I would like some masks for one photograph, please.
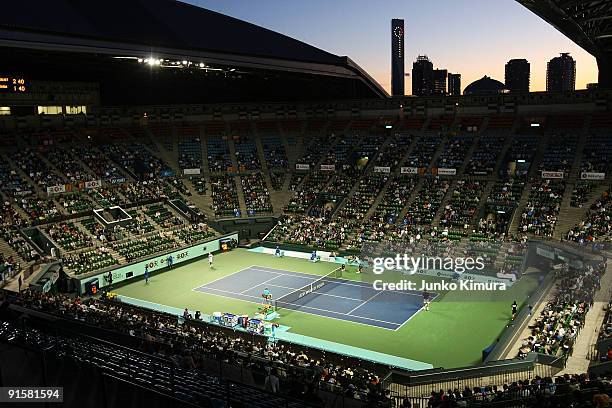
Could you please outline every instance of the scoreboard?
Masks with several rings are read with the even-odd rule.
[[[0,93],[25,93],[29,91],[29,81],[22,76],[16,75],[8,75],[0,73]]]

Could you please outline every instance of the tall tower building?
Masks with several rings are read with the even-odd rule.
[[[449,73],[448,76],[448,95],[451,96],[457,96],[461,95],[461,74],[455,73],[457,74]]]
[[[529,92],[530,84],[530,63],[525,59],[512,59],[505,64],[505,87],[511,92]]]
[[[433,65],[427,56],[422,55],[417,57],[417,60],[413,63],[412,74],[412,94],[416,96],[429,96],[433,94],[434,83],[433,82]]]
[[[546,90],[550,92],[569,91],[575,90],[576,72],[576,61],[567,53],[562,53],[561,55],[550,60],[547,65]]]
[[[404,19],[392,19],[391,26],[391,53],[392,51],[391,60],[392,70],[391,79],[392,96],[404,96],[405,94],[404,80],[405,74],[404,49]]]
[[[433,72],[433,95],[447,95],[447,79],[448,71],[445,69],[435,69]]]

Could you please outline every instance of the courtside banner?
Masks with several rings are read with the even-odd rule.
[[[541,172],[541,176],[542,178],[551,179],[563,179],[564,177],[564,172],[560,171],[543,171]]]
[[[47,194],[49,195],[54,194],[58,194],[66,192],[66,186],[64,185],[57,185],[53,186],[48,186],[47,189]]]
[[[93,180],[91,181],[86,181],[84,185],[86,189],[91,189],[100,188],[102,185],[102,181],[100,180]]]
[[[333,164],[321,164],[320,166],[320,170],[323,171],[335,171],[335,165]]]
[[[390,173],[390,167],[375,166],[374,169],[374,173],[386,173],[386,174]]]
[[[605,178],[605,173],[591,172],[582,172],[581,175],[581,179],[584,180],[604,180]]]
[[[414,167],[401,167],[401,174],[417,174],[418,172],[418,168]]]
[[[440,175],[444,175],[453,176],[457,174],[457,169],[453,168],[438,168],[438,170],[437,174]]]
[[[238,234],[232,234],[193,246],[184,248],[148,259],[121,267],[112,270],[113,282],[115,284],[128,279],[139,276],[144,275],[145,266],[147,266],[149,273],[167,267],[167,260],[171,254],[173,258],[173,265],[177,265],[186,261],[203,257],[209,253],[217,251],[221,248],[220,241],[227,239],[233,239],[238,240]],[[100,288],[108,286],[106,278],[108,271],[88,277],[84,277],[79,280],[81,293],[85,293],[85,282],[95,278],[99,279]]]
[[[296,164],[296,170],[310,170],[310,165],[308,164]]]
[[[197,175],[201,174],[201,169],[199,168],[193,168],[189,169],[184,169],[183,171],[184,175]]]

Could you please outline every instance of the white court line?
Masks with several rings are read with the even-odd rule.
[[[265,281],[260,283],[257,285],[253,287],[250,287],[240,293],[240,294],[244,294],[244,293],[253,289],[260,286],[264,285],[269,282],[273,280],[277,279],[281,276],[274,276],[274,277]],[[273,286],[275,285],[270,285]]]
[[[349,315],[359,308],[363,306],[369,302],[377,296],[384,292],[385,291],[379,291],[374,295],[372,296],[364,302],[363,302],[347,313],[349,314]]]
[[[235,272],[221,277],[192,289],[192,291],[197,291],[197,289],[211,284],[222,280],[229,277],[237,274],[241,272],[246,271],[250,269],[256,267],[253,265],[251,265]]]
[[[346,316],[383,323],[395,326],[399,326],[401,324],[394,322],[390,322],[366,317],[351,315],[344,313],[323,309],[307,306],[293,304],[289,304],[292,305],[298,306],[302,308],[310,309],[330,313],[343,316]],[[209,290],[225,293],[232,295],[238,295],[243,296],[254,299],[260,299],[256,296],[248,295],[224,290],[211,288],[206,288]],[[360,323],[347,319],[339,319],[346,322],[355,323]],[[328,317],[333,318],[333,317],[316,314],[315,315],[323,317]],[[291,310],[300,312],[300,310],[289,309]],[[231,298],[233,299],[244,300],[239,298]],[[260,303],[258,302],[251,302],[254,303]],[[393,328],[388,330],[394,330]],[[381,328],[380,326],[375,326]]]
[[[294,271],[263,267],[255,265],[251,265],[240,270],[192,289],[191,291],[204,292],[198,289],[203,288],[214,291],[249,297],[258,300],[251,303],[259,303],[259,297],[243,294],[252,288],[247,289],[243,292],[239,293],[208,287],[211,284],[241,272],[252,270],[275,274],[279,275],[265,282],[270,281],[282,276],[295,277],[315,281],[321,276]],[[417,293],[401,292],[384,290],[379,291],[369,299],[358,306],[347,314],[339,312],[307,306],[295,305],[300,307],[325,312],[353,317],[398,326],[396,329],[391,329],[366,323],[356,322],[351,320],[326,316],[314,313],[302,312],[299,310],[294,310],[302,313],[306,313],[354,323],[377,327],[382,329],[396,331],[400,329],[410,320],[423,309],[423,305],[407,319],[402,323],[391,322],[350,314],[358,308],[364,305],[381,293],[386,292],[406,296],[421,296]],[[353,281],[341,278],[329,278],[325,281],[339,285],[343,285],[357,287],[363,289],[369,289],[374,290],[372,286],[367,282]],[[319,295],[331,296],[351,300],[360,301],[362,300],[316,292]],[[278,285],[269,285],[294,290],[300,288],[291,288]],[[284,274],[280,271],[289,272]],[[432,300],[438,295],[436,294]]]
[[[372,286],[372,283],[360,281],[355,281],[342,278],[335,278],[331,277],[327,279],[331,282],[341,285],[351,286],[375,290]],[[264,269],[260,269],[265,267],[254,266],[252,269],[257,270],[264,272],[277,273],[280,275],[302,278],[306,279],[310,279],[314,281],[325,275],[314,275],[301,272],[289,271],[285,272],[292,272],[288,274],[286,273],[274,272]],[[406,292],[402,291],[393,291],[385,290],[385,292],[394,293],[400,295],[421,297],[421,293],[417,291]]]
[[[399,330],[415,316],[419,313],[425,308],[424,304],[421,304],[421,307],[405,321],[399,326],[397,330]],[[438,297],[440,295],[436,294],[431,299],[430,303],[432,303],[434,299]]]
[[[315,291],[310,293],[315,293],[318,295],[328,296],[338,298],[362,302],[362,299],[358,299],[352,298],[336,295]],[[271,284],[267,286],[282,288],[285,289],[289,289],[294,291],[301,288],[293,288],[279,285]],[[245,291],[240,293],[244,293],[248,291],[248,290],[252,290],[254,288],[250,288]],[[260,285],[259,285],[255,287],[262,286]],[[288,292],[287,294],[291,293],[292,292]],[[279,277],[274,278],[275,279]]]

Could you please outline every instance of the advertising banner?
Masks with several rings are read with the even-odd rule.
[[[560,171],[543,171],[541,172],[541,176],[542,178],[551,179],[563,179],[564,177],[564,172]]]
[[[374,173],[386,173],[386,174],[390,173],[391,170],[390,167],[375,166],[374,169]]]

